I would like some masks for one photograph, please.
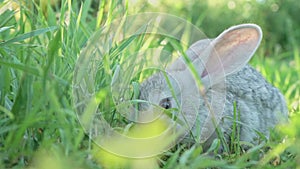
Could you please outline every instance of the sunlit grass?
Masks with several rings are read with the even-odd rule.
[[[210,8],[218,4],[182,2],[176,4],[172,1],[153,1],[143,6],[138,1],[132,9],[130,1],[104,1],[98,2],[90,0],[79,2],[67,0],[58,1],[50,5],[44,1],[28,1],[3,1],[0,5],[0,168],[99,168],[103,167],[110,168],[112,163],[119,163],[122,167],[135,168],[141,168],[145,166],[152,168],[160,167],[165,168],[210,168],[214,167],[227,168],[266,167],[295,168],[300,162],[299,154],[300,130],[300,85],[299,24],[292,16],[286,15],[287,11],[297,6],[298,2],[282,4],[278,2],[262,3],[251,2],[250,14],[240,15],[236,14],[243,12],[239,5],[244,2],[240,1],[234,4],[230,1],[220,4],[225,7]],[[187,19],[201,28],[211,37],[218,34],[227,27],[234,24],[246,22],[256,22],[264,28],[265,40],[250,63],[262,73],[267,80],[280,89],[286,98],[290,116],[290,123],[278,126],[272,134],[270,141],[263,145],[256,146],[245,152],[233,151],[229,153],[218,154],[217,149],[221,141],[215,140],[208,153],[203,153],[201,145],[194,145],[190,147],[179,145],[159,156],[147,159],[131,159],[115,156],[99,149],[84,133],[78,121],[72,102],[72,84],[73,72],[77,58],[92,33],[109,23],[114,19],[134,12],[153,11],[151,10],[169,12]],[[160,132],[164,126],[160,123],[153,126],[134,126],[128,134],[140,138],[152,136]],[[118,115],[108,117],[120,118],[112,121],[118,123],[125,123]],[[238,145],[229,145],[236,151]],[[280,9],[274,10],[274,4],[278,5]],[[271,23],[275,25],[265,24],[265,20]],[[114,144],[125,144],[111,141]],[[286,29],[284,33],[279,27]],[[121,47],[115,49],[121,51]],[[116,64],[116,60],[110,62]]]
[[[117,152],[110,152],[104,148],[100,146],[95,144],[93,147],[92,153],[96,161],[100,164],[107,168],[143,168],[147,165],[147,168],[158,168],[159,164],[157,159],[159,158],[159,153],[150,154],[142,159],[142,153],[139,158],[134,158],[129,156],[121,156],[115,153]],[[153,139],[153,142],[148,142],[142,143],[138,145],[134,142],[130,140],[124,139],[118,139],[114,137],[109,138],[109,147],[119,147],[119,152],[155,152],[156,149],[158,152],[162,152],[167,148],[164,146],[171,144],[172,139],[172,135],[170,134],[160,139]],[[168,127],[168,123],[162,120],[158,120],[147,124],[137,124],[130,128],[124,135],[130,138],[139,140],[145,139],[154,138],[163,134],[163,133]],[[164,143],[160,142],[164,140]]]

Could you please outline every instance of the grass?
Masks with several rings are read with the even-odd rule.
[[[78,2],[68,0],[54,1],[51,6],[47,1],[39,1],[28,0],[24,1],[2,1],[0,5],[0,168],[101,168],[101,158],[118,162],[126,166],[130,165],[125,162],[121,163],[119,158],[97,154],[98,150],[91,140],[84,132],[78,122],[73,103],[72,85],[77,58],[93,33],[114,20],[136,12],[157,11],[172,13],[187,19],[204,30],[210,37],[214,37],[224,29],[234,24],[246,22],[255,22],[262,26],[265,34],[263,43],[251,61],[251,65],[258,69],[266,79],[282,91],[287,101],[291,123],[279,126],[272,132],[270,140],[264,145],[255,146],[246,152],[237,150],[241,143],[237,140],[237,145],[229,145],[232,151],[220,155],[216,151],[220,145],[220,140],[215,140],[211,146],[208,152],[204,153],[201,146],[197,144],[190,147],[182,145],[176,145],[173,149],[154,159],[142,160],[133,160],[136,167],[145,165],[158,167],[155,161],[159,161],[160,168],[296,168],[300,162],[299,154],[300,146],[300,80],[300,67],[299,44],[300,29],[296,9],[298,3],[292,0],[285,3],[279,0],[262,3],[254,2],[236,2],[236,9],[227,9],[228,3],[217,5],[206,2],[198,3],[186,3],[180,2],[175,4],[171,1],[160,1],[160,7],[156,7],[148,3],[144,5],[139,2],[134,3],[130,1],[95,1],[89,0]],[[124,41],[116,46],[110,53],[116,57],[111,58],[107,56],[100,67],[104,69],[97,71],[97,89],[108,90],[113,74],[117,69],[119,59],[128,56],[130,49],[134,51],[144,47],[158,47],[164,39],[160,37],[138,37]],[[115,111],[112,99],[108,96],[100,99],[102,111],[106,113],[107,121],[116,126],[120,124],[128,125],[126,120]],[[245,9],[249,10],[244,15],[237,15]],[[149,40],[148,46],[140,43]],[[168,49],[172,51],[171,47],[166,45]],[[279,10],[275,10],[277,4]],[[252,5],[250,9],[246,6]],[[236,123],[234,127],[239,128]]]

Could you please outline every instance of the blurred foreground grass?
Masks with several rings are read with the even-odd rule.
[[[108,24],[114,19],[125,15],[148,11],[165,12],[184,18],[199,27],[210,37],[214,37],[230,25],[248,22],[256,23],[263,27],[264,35],[264,41],[255,55],[251,62],[267,79],[284,93],[288,105],[291,123],[280,126],[273,132],[271,140],[265,145],[254,147],[247,152],[226,154],[214,154],[215,158],[202,153],[201,147],[197,145],[187,149],[179,144],[174,151],[166,152],[163,157],[155,159],[152,167],[157,166],[156,161],[164,168],[203,168],[207,167],[236,168],[257,167],[262,168],[296,168],[300,163],[300,159],[298,155],[300,151],[300,58],[299,53],[300,47],[300,23],[298,15],[299,4],[296,0],[218,1],[183,1],[175,2],[170,0],[162,1],[136,1],[132,0],[118,1],[98,1],[44,0],[38,1],[30,0],[18,1],[8,0],[0,2],[0,164],[0,168],[101,168],[101,158],[106,159],[94,151],[92,141],[86,136],[78,122],[72,103],[72,84],[73,72],[78,55],[93,32]],[[151,168],[151,164],[140,162],[143,164]],[[217,145],[212,145],[212,153]]]

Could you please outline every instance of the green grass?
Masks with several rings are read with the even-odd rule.
[[[300,162],[299,154],[300,150],[300,60],[299,52],[300,24],[297,9],[299,3],[295,0],[284,1],[276,0],[260,3],[254,1],[236,2],[234,9],[227,9],[228,2],[215,1],[220,5],[211,4],[205,1],[189,3],[166,1],[159,1],[160,5],[155,7],[148,3],[144,4],[140,2],[134,3],[130,0],[120,1],[102,1],[98,2],[90,0],[81,2],[66,0],[56,1],[51,6],[45,1],[24,0],[26,1],[0,1],[0,168],[102,168],[92,141],[84,132],[78,121],[73,102],[72,83],[76,62],[80,53],[93,33],[107,25],[115,19],[139,12],[154,11],[171,13],[186,19],[202,29],[209,37],[213,37],[229,26],[240,23],[249,22],[254,22],[262,26],[264,33],[264,41],[255,55],[250,64],[259,70],[267,80],[280,89],[286,98],[289,110],[290,123],[277,128],[272,132],[270,140],[264,145],[255,146],[246,152],[239,149],[240,144],[239,140],[235,140],[235,144],[228,146],[231,151],[218,155],[217,150],[222,142],[215,139],[208,152],[204,153],[200,144],[189,147],[178,145],[171,150],[156,158],[162,168],[291,168],[295,168]],[[108,90],[113,74],[117,69],[119,60],[128,57],[130,50],[135,51],[144,47],[158,47],[165,38],[159,37],[140,37],[126,39],[121,44],[108,44],[116,46],[99,66],[104,69],[99,70],[96,75],[96,89]],[[110,124],[127,126],[127,121],[116,112],[111,98],[104,97],[101,101],[101,108]],[[171,39],[164,49],[173,50]],[[11,3],[15,10],[7,7]],[[234,128],[238,129],[238,125],[234,123]],[[238,110],[234,117],[238,118]]]

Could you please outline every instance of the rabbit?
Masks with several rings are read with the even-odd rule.
[[[217,127],[223,135],[227,144],[229,144],[234,122],[240,127],[236,136],[239,136],[239,140],[256,145],[260,143],[260,137],[257,133],[261,133],[267,139],[269,139],[269,130],[273,128],[280,122],[287,121],[288,117],[288,112],[285,100],[283,96],[278,89],[269,84],[256,69],[247,64],[260,44],[262,37],[262,30],[257,24],[242,24],[241,25],[233,26],[223,32],[214,39],[206,39],[200,40],[191,45],[186,52],[186,55],[196,70],[196,74],[201,80],[203,87],[194,87],[195,79],[190,70],[185,57],[181,56],[164,70],[151,76],[145,80],[141,82],[140,87],[139,99],[147,101],[159,106],[164,109],[177,109],[183,112],[178,115],[177,120],[181,122],[176,125],[177,130],[184,128],[184,140],[192,140],[193,143],[201,143],[207,147],[217,138]],[[149,110],[150,105],[141,103],[140,108],[141,111]],[[234,112],[238,113],[238,118],[234,119]],[[168,115],[160,118],[170,118]],[[214,103],[214,112],[211,110]]]

